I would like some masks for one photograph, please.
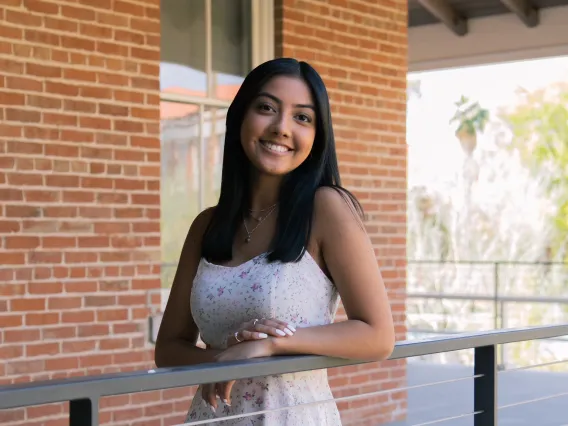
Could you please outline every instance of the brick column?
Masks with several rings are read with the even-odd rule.
[[[0,2],[0,235],[0,384],[139,369],[153,365],[153,348],[147,344],[147,289],[159,288],[160,232],[159,180],[160,176],[159,106],[160,0],[10,0]],[[1,425],[55,425],[64,415],[64,405],[52,406],[0,412]],[[103,406],[115,405],[114,410],[102,412],[101,421],[126,419],[121,413],[125,408],[142,416],[150,402],[126,398],[117,403],[103,401]]]
[[[398,340],[405,339],[405,309],[403,293],[406,285],[406,140],[405,136],[407,52],[407,2],[380,0],[339,0],[328,2],[313,0],[276,0],[276,54],[308,61],[322,74],[329,91],[341,170],[345,185],[357,195],[367,214],[367,225],[391,300]],[[329,370],[335,397],[356,395],[404,387],[406,380],[405,361],[398,361]],[[376,425],[404,418],[406,409],[406,392],[399,391],[340,403],[343,420],[346,425]]]

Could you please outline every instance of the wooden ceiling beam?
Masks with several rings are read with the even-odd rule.
[[[509,9],[512,13],[516,14],[519,19],[523,22],[525,26],[530,28],[538,26],[539,22],[539,13],[538,9],[533,6],[529,0],[500,0],[503,5]]]
[[[440,21],[455,34],[462,37],[468,33],[468,29],[467,20],[459,16],[455,10],[444,0],[417,0],[420,5]]]

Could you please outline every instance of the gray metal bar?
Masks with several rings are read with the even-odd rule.
[[[397,345],[390,359],[396,359],[428,355],[437,353],[471,349],[484,346],[513,343],[533,340],[548,339],[568,335],[568,324],[561,325],[523,328],[517,329],[497,330],[486,332],[457,334],[433,339],[424,340],[406,341]]]
[[[447,329],[441,330],[432,330],[416,328],[408,328],[407,333],[429,334],[446,335],[460,335],[468,332],[464,331],[448,330]],[[557,337],[544,339],[543,340],[558,342],[568,343],[568,336],[561,336]]]
[[[438,299],[453,300],[476,301],[485,301],[494,302],[496,299],[495,296],[489,295],[461,294],[448,294],[440,293],[420,292],[418,293],[405,293],[406,298],[421,299]],[[510,303],[538,303],[551,304],[555,303],[562,304],[568,304],[568,298],[564,297],[548,297],[514,296],[498,296],[496,300]]]
[[[230,106],[230,102],[223,100],[208,97],[204,97],[194,96],[182,94],[162,92],[160,95],[160,101],[188,104],[204,105],[212,107],[224,108],[228,108]],[[174,266],[178,264],[176,263]]]
[[[499,296],[500,295],[499,288],[499,265],[495,262],[493,274],[494,273],[494,329],[503,328],[499,326],[499,301],[500,303]]]
[[[204,114],[205,110],[204,105],[199,105],[199,132],[198,130],[199,138],[199,158],[198,167],[199,171],[198,175],[199,191],[199,211],[205,210],[205,146],[206,144],[204,138],[204,125],[205,127]]]
[[[408,260],[407,263],[409,265],[449,265],[453,264],[458,265],[492,265],[496,263],[502,265],[510,265],[533,266],[539,266],[562,265],[566,266],[566,262],[556,262],[552,261],[548,262],[515,261],[511,261],[471,260],[455,261],[451,260]]]
[[[206,383],[304,371],[330,368],[366,363],[362,361],[315,356],[282,356],[269,358],[220,363],[202,364],[190,367],[154,370],[29,383],[0,387],[0,409],[4,409],[83,399],[95,400],[99,397],[196,385]],[[447,336],[438,339],[399,342],[390,359],[414,357],[438,353],[531,340],[544,339],[568,335],[568,324],[563,325],[526,328]]]
[[[206,92],[208,97],[212,98],[215,96],[213,88],[214,86],[214,80],[212,60],[213,51],[212,47],[213,43],[212,37],[212,9],[211,0],[204,0],[205,2],[205,70],[207,78],[206,80],[207,88]]]
[[[474,375],[482,375],[474,380],[474,411],[477,413],[474,418],[474,426],[493,426],[497,425],[497,366],[496,349],[495,345],[476,347],[474,358]]]
[[[70,401],[69,416],[69,426],[99,426],[99,419],[98,415],[99,409],[98,398],[83,398],[81,399],[74,399]]]

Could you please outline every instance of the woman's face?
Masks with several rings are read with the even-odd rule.
[[[245,115],[241,128],[241,143],[245,153],[251,162],[260,173],[275,176],[282,176],[292,171],[301,165],[310,153],[314,142],[316,127],[315,106],[309,88],[305,82],[297,78],[285,76],[279,76],[272,79],[264,86],[258,96],[254,99]]]

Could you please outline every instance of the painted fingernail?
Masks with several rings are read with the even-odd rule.
[[[216,413],[216,408],[214,406],[210,405],[210,408],[213,413]]]
[[[293,331],[295,332],[296,330],[295,326],[291,324],[288,324],[288,328]]]
[[[277,328],[276,333],[282,336],[286,336],[286,333],[283,331],[279,329],[278,330]]]
[[[259,338],[262,338],[263,339],[268,337],[268,335],[264,333],[259,333]]]
[[[294,335],[293,334],[293,332],[287,328],[285,328],[284,332],[290,336]]]
[[[228,405],[226,406],[231,406],[231,404],[225,399],[223,399],[224,404]]]

